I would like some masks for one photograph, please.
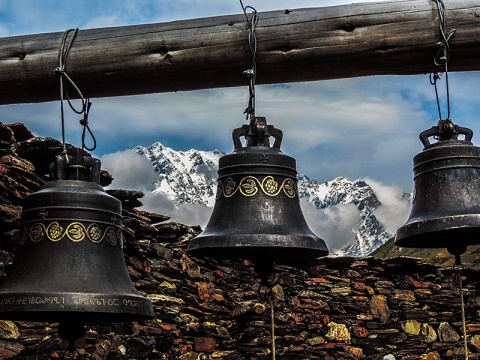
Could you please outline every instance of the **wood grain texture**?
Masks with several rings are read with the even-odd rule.
[[[435,4],[430,0],[400,0],[390,2],[366,3],[318,8],[283,10],[260,13],[257,29],[257,84],[284,83],[390,74],[403,75],[426,73],[439,70],[432,62],[438,48],[438,16]],[[80,30],[69,54],[66,70],[85,95],[92,98],[248,85],[248,80],[242,72],[251,67],[247,39],[248,29],[244,14],[154,24],[84,30]],[[58,48],[63,33],[53,33],[0,38],[0,104],[52,101],[59,98],[58,75],[52,71],[58,64]],[[478,0],[447,1],[447,29],[456,28],[457,32],[450,41],[452,54],[449,64],[449,71],[480,71],[480,5]]]

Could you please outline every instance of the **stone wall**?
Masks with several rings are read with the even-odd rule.
[[[249,261],[219,261],[192,258],[185,251],[188,241],[200,232],[199,228],[168,222],[166,217],[139,210],[141,192],[117,190],[109,192],[122,201],[127,240],[125,256],[130,275],[138,290],[153,302],[157,318],[152,321],[95,325],[90,326],[85,337],[77,342],[79,358],[90,359],[254,359],[271,359],[271,304],[274,310],[276,359],[424,359],[464,359],[458,280],[454,281],[454,273],[407,257],[387,260],[340,258],[324,259],[300,264],[276,265],[267,287],[261,286]],[[14,257],[18,235],[21,201],[28,193],[39,189],[45,180],[46,165],[58,151],[60,145],[56,140],[35,138],[21,124],[0,126],[0,279],[4,278]],[[37,359],[56,359],[64,357],[65,345],[58,337],[57,324],[0,321],[0,358]],[[480,278],[478,270],[466,269],[463,273],[467,335],[470,359],[480,358]],[[104,184],[108,182],[108,176],[104,175]]]

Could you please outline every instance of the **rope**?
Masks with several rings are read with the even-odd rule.
[[[86,149],[91,151],[96,148],[96,140],[88,124],[88,115],[91,105],[92,105],[89,99],[85,99],[79,88],[66,72],[66,65],[69,52],[78,33],[79,28],[66,30],[62,37],[59,49],[58,60],[58,66],[53,71],[59,75],[60,87],[60,102],[61,116],[62,138],[63,153],[66,154],[65,127],[64,100],[66,99],[72,111],[78,114],[83,114],[84,116],[80,123],[83,127],[82,138],[82,149]],[[68,80],[79,96],[81,100],[81,109],[77,110],[69,98],[67,89],[64,83],[64,79]],[[93,141],[93,146],[88,148],[85,144],[86,130],[89,133]]]
[[[260,286],[257,291],[257,295],[258,295],[260,299],[268,301],[270,306],[270,312],[271,318],[270,316],[271,328],[271,338],[272,344],[271,346],[272,360],[276,360],[276,355],[275,332],[275,317],[273,293],[273,287],[268,284],[267,276],[261,278],[261,282]],[[266,288],[265,293],[261,290]]]
[[[273,299],[270,299],[271,315],[271,329],[272,349],[272,360],[276,360],[276,355],[275,336],[275,327],[274,312],[274,308]]]
[[[448,63],[451,54],[449,42],[451,38],[455,33],[457,29],[451,29],[448,33],[446,29],[446,9],[443,0],[433,0],[436,4],[439,16],[439,25],[440,41],[436,44],[440,46],[434,59],[434,64],[440,67],[444,67],[446,86],[447,110],[447,119],[450,119],[451,114],[449,85],[448,72]],[[440,105],[440,101],[437,86],[437,82],[440,78],[440,74],[436,72],[430,75],[430,83],[435,86],[436,99],[440,121],[442,119]]]
[[[461,283],[460,292],[461,305],[462,319],[462,324],[464,341],[465,357],[466,360],[470,359],[469,358],[469,353],[467,340],[466,327],[466,321],[465,308],[463,290],[463,286]],[[461,271],[460,269],[460,275],[459,275],[461,278]]]
[[[461,306],[462,327],[464,344],[465,360],[469,360],[469,354],[467,338],[466,327],[466,319],[464,299],[462,274],[463,266],[459,260],[460,256],[458,256],[456,263],[453,268],[457,270],[453,275],[453,287],[459,291]]]

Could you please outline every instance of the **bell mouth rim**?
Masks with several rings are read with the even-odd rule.
[[[196,257],[206,257],[224,259],[241,259],[262,260],[273,259],[273,261],[290,262],[295,262],[323,257],[329,255],[329,251],[324,240],[312,233],[312,235],[272,234],[240,234],[218,235],[200,235],[190,241],[186,252]],[[243,240],[254,237],[256,242],[255,244],[248,244]],[[290,245],[284,243],[285,239],[293,243]]]
[[[410,221],[405,224],[398,229],[395,236],[394,242],[395,246],[411,248],[446,248],[455,246],[455,242],[461,240],[461,245],[471,246],[480,243],[478,236],[469,236],[470,234],[476,235],[480,229],[480,214],[460,214],[450,216],[440,217],[422,220]]]
[[[0,317],[4,319],[32,321],[58,322],[70,318],[79,318],[86,323],[119,322],[156,318],[151,301],[147,298],[139,294],[111,294],[60,292],[10,292],[6,289],[0,295],[0,300],[3,304],[0,311]]]

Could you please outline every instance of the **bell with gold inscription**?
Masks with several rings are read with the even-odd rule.
[[[83,336],[83,323],[116,322],[154,318],[151,302],[136,291],[129,277],[123,254],[124,237],[122,231],[121,204],[119,200],[107,194],[99,184],[100,174],[100,161],[89,156],[85,151],[76,149],[77,153],[72,156],[65,154],[58,155],[51,169],[54,180],[49,182],[40,190],[26,197],[24,201],[22,216],[23,236],[11,270],[0,288],[0,319],[60,322],[59,336],[68,340],[74,340]]]
[[[285,261],[290,262],[325,256],[328,252],[325,242],[310,230],[301,211],[298,194],[296,163],[295,159],[282,153],[280,149],[282,138],[282,132],[271,125],[267,125],[265,117],[255,117],[254,126],[246,125],[233,131],[234,151],[220,158],[219,165],[216,201],[211,217],[203,233],[190,241],[187,251],[195,256],[226,258],[244,258],[254,260],[256,267],[268,266],[269,262]],[[246,146],[242,146],[241,135],[246,137]],[[269,142],[270,137],[276,138],[272,147]]]

